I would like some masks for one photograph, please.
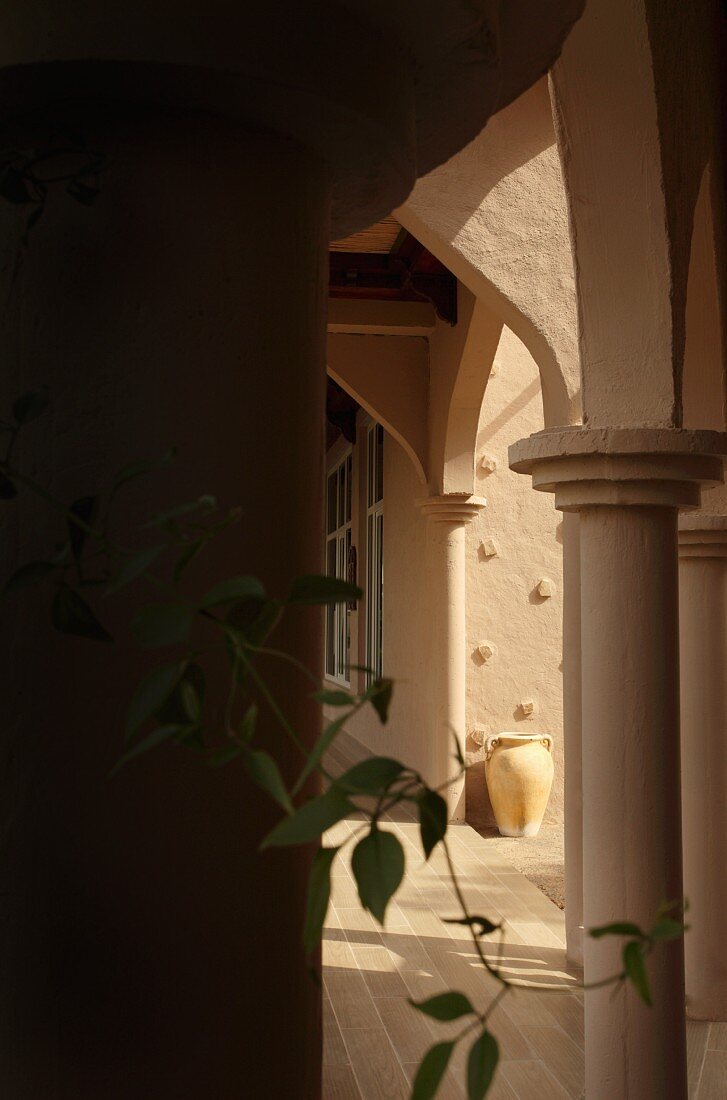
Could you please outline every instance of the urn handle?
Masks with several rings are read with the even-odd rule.
[[[484,744],[486,761],[490,759],[494,750],[499,743],[500,739],[498,735],[490,734],[486,738]]]
[[[551,754],[553,750],[553,737],[549,734],[545,734],[541,737],[542,742]]]

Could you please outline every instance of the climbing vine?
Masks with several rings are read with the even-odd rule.
[[[148,517],[142,528],[146,545],[133,548],[111,537],[113,511],[122,495],[132,491],[135,483],[174,461],[173,451],[153,461],[139,460],[120,470],[102,490],[69,502],[59,500],[15,461],[17,439],[48,411],[48,395],[41,390],[20,395],[0,427],[6,441],[0,464],[0,499],[11,502],[23,492],[41,499],[56,517],[61,542],[46,557],[25,563],[3,584],[2,601],[17,599],[30,584],[47,589],[50,624],[60,633],[107,645],[114,641],[104,622],[103,601],[143,582],[159,595],[135,613],[129,627],[141,647],[164,655],[131,695],[113,779],[128,766],[144,766],[141,756],[168,743],[197,754],[208,767],[239,766],[278,805],[282,819],[261,843],[261,849],[315,844],[302,937],[308,955],[320,942],[330,900],[332,866],[350,846],[351,867],[362,906],[381,924],[407,873],[405,854],[397,835],[385,826],[390,812],[404,803],[415,810],[424,861],[441,847],[460,913],[447,921],[466,929],[483,972],[498,985],[494,998],[484,980],[481,1002],[449,988],[426,1000],[410,1002],[415,1010],[440,1022],[462,1021],[457,1036],[434,1044],[423,1057],[412,1086],[412,1100],[434,1098],[458,1043],[469,1043],[466,1085],[468,1100],[483,1100],[493,1080],[499,1059],[495,1010],[515,987],[559,993],[563,987],[508,978],[501,963],[506,925],[470,908],[460,884],[450,850],[444,789],[429,786],[418,771],[389,755],[368,758],[339,775],[329,773],[325,755],[353,717],[369,706],[386,725],[394,684],[386,678],[375,679],[363,693],[320,689],[320,675],[274,645],[281,620],[297,607],[345,602],[363,595],[355,586],[326,576],[300,576],[285,595],[269,595],[259,579],[245,574],[221,579],[214,586],[191,597],[182,583],[189,565],[241,518],[239,507],[221,511],[213,495],[205,495]],[[629,983],[644,1003],[651,1004],[646,960],[658,944],[684,935],[683,906],[666,903],[648,930],[626,921],[591,930],[593,937],[623,937],[622,966],[618,973],[583,988]],[[285,662],[310,680],[313,698],[338,712],[336,718],[325,725],[311,749],[306,747],[260,668],[259,657]],[[298,777],[288,788],[278,764],[259,739],[258,714],[264,706],[288,737],[299,755]],[[226,666],[226,698],[221,711],[205,696],[210,667]],[[354,814],[359,820],[351,838],[339,846],[319,846],[322,838],[335,824]],[[453,738],[453,778],[461,778],[466,768],[457,743]],[[308,779],[316,773],[322,793],[307,797]]]
[[[238,766],[278,805],[282,819],[261,843],[261,849],[318,844],[312,864],[302,939],[309,956],[320,942],[330,902],[332,866],[351,847],[351,867],[362,906],[381,924],[406,875],[405,853],[397,836],[386,827],[387,816],[402,803],[415,809],[424,861],[441,847],[460,913],[446,922],[462,926],[470,936],[482,973],[498,984],[493,998],[484,983],[481,1004],[450,988],[411,1006],[434,1021],[463,1023],[459,1035],[431,1046],[421,1061],[412,1088],[412,1100],[434,1098],[458,1043],[469,1042],[466,1085],[468,1100],[483,1100],[494,1078],[500,1053],[492,1022],[499,1005],[512,989],[522,987],[558,994],[564,987],[513,979],[504,973],[502,955],[506,924],[471,910],[459,882],[450,849],[444,788],[431,788],[417,771],[391,756],[370,757],[335,777],[326,766],[326,753],[356,713],[370,706],[385,726],[395,685],[388,678],[373,679],[364,693],[320,689],[320,674],[273,645],[281,621],[297,607],[347,602],[363,595],[359,589],[338,579],[316,575],[297,578],[286,595],[269,595],[259,579],[245,574],[223,579],[191,598],[184,583],[189,565],[241,518],[241,508],[220,509],[214,495],[204,495],[148,517],[141,529],[147,545],[132,547],[110,536],[117,502],[138,483],[174,461],[173,450],[156,459],[133,461],[92,494],[64,503],[16,462],[16,440],[48,411],[49,395],[41,389],[18,396],[0,428],[5,444],[0,461],[0,501],[11,503],[23,492],[42,500],[56,520],[60,537],[46,557],[24,563],[0,589],[0,603],[22,598],[22,589],[41,585],[47,591],[50,625],[64,635],[108,645],[114,641],[104,622],[104,601],[143,583],[159,597],[139,607],[128,626],[140,647],[164,655],[131,694],[111,781],[128,766],[143,766],[142,756],[167,744],[196,753],[207,767]],[[106,157],[88,148],[82,137],[65,131],[53,134],[38,150],[7,145],[0,154],[0,197],[25,213],[24,248],[44,211],[51,188],[61,188],[78,203],[89,206],[96,202]],[[681,937],[685,929],[681,902],[662,906],[649,930],[626,921],[591,930],[590,935],[623,937],[622,966],[617,974],[582,988],[630,983],[643,1002],[651,1004],[646,959],[660,943]],[[315,701],[337,711],[337,717],[325,725],[312,748],[307,748],[261,670],[260,657],[282,661],[309,679]],[[299,756],[299,773],[289,789],[276,761],[259,740],[258,715],[264,706],[292,742]],[[319,846],[326,831],[354,813],[359,821],[349,840],[338,846]],[[226,664],[226,698],[221,711],[205,695],[209,672]],[[466,767],[457,740],[453,738],[453,779],[461,779]],[[317,775],[321,794],[306,796],[311,776]]]

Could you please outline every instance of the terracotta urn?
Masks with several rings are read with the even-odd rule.
[[[534,836],[538,834],[551,790],[554,770],[552,756],[553,739],[550,735],[539,733],[505,733],[489,735],[485,742],[485,769],[488,791],[500,834],[509,837]]]

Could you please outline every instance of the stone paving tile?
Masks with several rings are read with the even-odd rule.
[[[499,987],[481,972],[471,939],[461,927],[443,923],[441,918],[460,914],[448,877],[446,861],[440,851],[425,863],[420,850],[418,824],[403,820],[389,823],[404,846],[408,878],[391,906],[385,930],[361,909],[347,862],[352,844],[334,866],[333,895],[324,937],[324,971],[326,1036],[323,1100],[408,1100],[419,1057],[429,1044],[455,1037],[462,1022],[443,1024],[419,1015],[406,1003],[407,997],[420,1001],[455,986],[485,1008]],[[532,983],[547,981],[575,987],[579,973],[565,961],[564,914],[468,825],[451,828],[453,862],[469,905],[492,920],[506,919],[506,936],[502,950],[496,933],[481,940],[485,956],[492,964],[500,962],[508,976]],[[501,1049],[501,1064],[488,1100],[581,1100],[583,1092],[583,997],[578,991],[546,995],[522,990],[507,994],[491,1021]],[[688,1023],[690,1100],[727,1100],[727,1024]],[[463,1100],[465,1093],[467,1041],[457,1045],[437,1100]],[[337,824],[325,841],[341,845],[359,827],[355,819]],[[337,763],[342,769],[354,762],[339,752]]]

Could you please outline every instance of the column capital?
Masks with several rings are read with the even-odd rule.
[[[424,515],[434,522],[439,522],[465,526],[486,506],[486,499],[482,497],[460,494],[446,494],[417,499],[416,503]]]
[[[727,455],[727,434],[714,431],[639,427],[593,428],[574,426],[542,431],[511,445],[509,449],[509,466],[517,472],[531,474],[534,489],[555,493],[555,507],[563,511],[577,511],[585,507],[601,505],[622,506],[648,505],[692,509],[700,507],[700,488],[723,482],[723,456]]]
[[[727,558],[727,515],[712,515],[699,512],[693,512],[680,515],[678,524],[679,552],[680,559],[693,558]]]

